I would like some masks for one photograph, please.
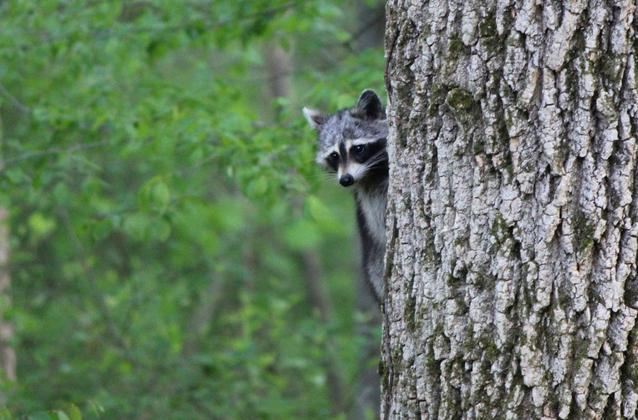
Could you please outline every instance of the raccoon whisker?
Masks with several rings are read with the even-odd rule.
[[[387,158],[386,152],[382,151],[372,156],[366,163],[371,162],[375,162],[379,160],[386,160]]]
[[[383,162],[378,162],[377,164],[367,167],[367,169],[368,171],[373,170],[379,168],[381,168],[385,163],[387,166],[387,161],[381,161]]]
[[[370,166],[365,167],[367,172],[372,172],[377,170],[379,169],[386,168],[387,170],[387,161],[382,161]]]
[[[371,157],[365,164],[366,169],[371,169],[384,162],[387,162],[387,157],[384,152],[381,152]]]
[[[383,157],[386,155],[386,151],[384,150],[380,150],[375,154],[371,156],[368,160],[368,161],[372,161],[379,158],[379,157]]]
[[[327,181],[334,181],[335,174],[323,171],[319,172],[313,174],[303,175],[304,178],[310,180],[319,180],[319,179]]]

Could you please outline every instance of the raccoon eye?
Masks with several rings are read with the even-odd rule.
[[[329,167],[336,171],[338,163],[339,157],[338,153],[334,152],[333,152],[326,157],[326,162]]]
[[[365,145],[356,145],[352,147],[352,149],[353,153],[358,154],[360,154],[365,149]]]

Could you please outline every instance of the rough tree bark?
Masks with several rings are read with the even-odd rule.
[[[382,411],[385,418],[636,418],[638,399],[638,330],[634,327],[638,306],[637,250],[638,216],[636,137],[638,124],[636,14],[635,1],[439,0],[389,0],[386,12],[386,77],[389,100],[391,178],[388,209],[387,292],[385,308],[382,373],[383,398]]]

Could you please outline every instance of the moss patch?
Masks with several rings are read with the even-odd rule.
[[[594,241],[594,231],[595,231],[593,223],[589,220],[586,217],[583,213],[578,211],[573,218],[572,223],[574,231],[574,238],[576,247],[581,253],[590,247],[591,247]]]
[[[445,86],[441,85],[436,85],[436,84],[432,86],[430,100],[427,112],[429,117],[435,117],[438,112],[439,106],[443,104],[445,100],[448,90]]]
[[[472,109],[475,104],[472,94],[468,91],[464,89],[460,88],[454,88],[448,92],[446,100],[447,104],[453,109],[457,111],[467,111]]]
[[[448,57],[450,60],[457,61],[461,55],[469,55],[470,51],[470,48],[464,44],[459,36],[454,36],[450,38],[448,46]]]
[[[415,314],[416,300],[413,296],[409,296],[406,301],[404,312],[404,316],[408,330],[413,333],[416,329]]]
[[[481,42],[485,47],[488,51],[496,53],[504,48],[504,43],[502,37],[498,33],[497,29],[496,20],[493,14],[490,14],[483,19],[479,24],[479,31]]]

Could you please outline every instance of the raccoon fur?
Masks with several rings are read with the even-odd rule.
[[[318,135],[316,162],[327,171],[335,174],[340,185],[351,189],[355,197],[358,229],[361,241],[363,273],[377,302],[381,303],[384,295],[383,277],[384,273],[383,261],[385,250],[385,215],[388,180],[388,155],[386,149],[388,127],[384,108],[377,94],[371,90],[365,90],[352,108],[344,109],[330,115],[304,107],[303,112],[311,127],[315,129]]]

